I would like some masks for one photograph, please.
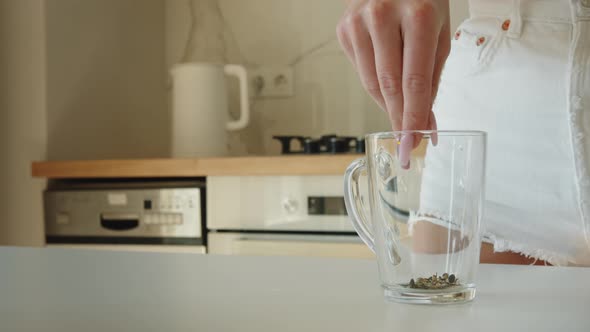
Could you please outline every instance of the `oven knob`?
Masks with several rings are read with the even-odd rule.
[[[283,210],[289,214],[293,214],[297,211],[298,207],[298,203],[297,200],[291,198],[287,198],[282,202]]]
[[[66,213],[58,213],[56,217],[56,224],[61,225],[66,225],[70,223],[70,218],[68,214]]]

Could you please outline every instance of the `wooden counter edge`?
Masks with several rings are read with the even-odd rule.
[[[345,154],[347,155],[295,156],[268,156],[207,158],[187,159],[145,159],[111,160],[52,161],[37,161],[32,163],[32,176],[38,178],[58,179],[75,178],[143,178],[176,177],[231,176],[298,175],[341,175],[352,161],[363,156],[356,154]]]

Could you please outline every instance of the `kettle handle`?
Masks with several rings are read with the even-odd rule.
[[[240,89],[240,108],[241,110],[239,119],[235,121],[231,121],[226,124],[226,129],[231,131],[243,129],[248,125],[250,116],[249,98],[248,85],[247,74],[246,70],[243,66],[230,64],[224,66],[224,71],[226,75],[233,76],[237,77],[239,79]]]

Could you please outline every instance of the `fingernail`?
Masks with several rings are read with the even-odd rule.
[[[438,142],[438,134],[437,132],[433,132],[431,136],[431,139],[433,146],[437,146]]]
[[[407,134],[402,137],[399,152],[399,158],[402,169],[409,169],[410,167],[410,155],[413,148],[414,142],[414,135],[412,134]]]

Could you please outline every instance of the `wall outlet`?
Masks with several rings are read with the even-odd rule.
[[[249,71],[250,89],[254,98],[277,98],[292,97],[294,94],[294,72],[292,66],[261,66],[252,69]]]

